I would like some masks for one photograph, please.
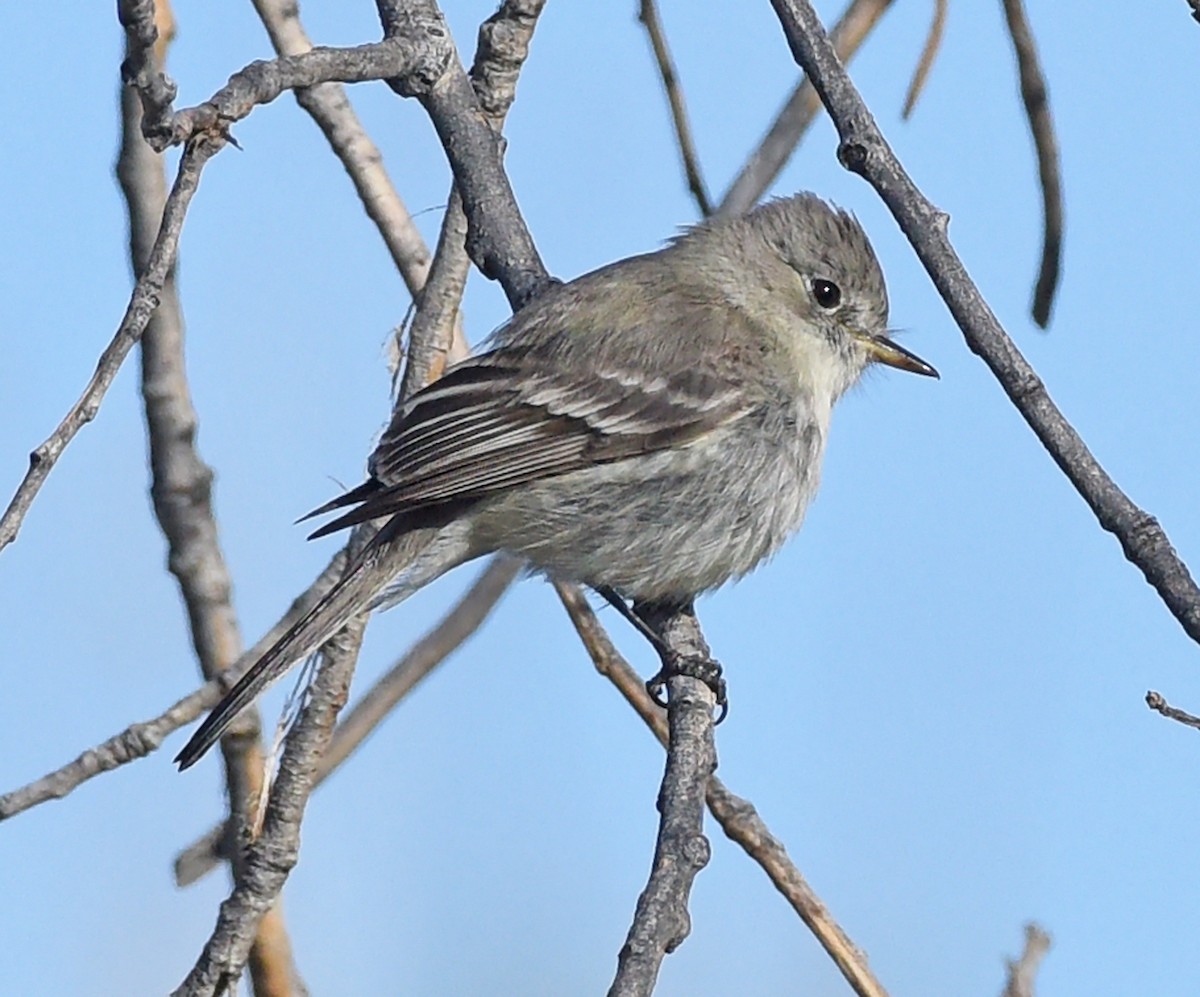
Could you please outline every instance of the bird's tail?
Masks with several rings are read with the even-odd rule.
[[[378,594],[386,587],[387,605],[394,605],[447,571],[473,556],[464,531],[452,525],[432,537],[409,533],[398,538],[388,537],[386,527],[354,558],[344,576],[315,605],[280,637],[244,674],[199,727],[175,759],[181,772],[188,768],[213,746],[240,712],[253,702],[265,689],[298,662],[321,647],[357,613],[376,607]],[[411,544],[423,542],[415,556]]]

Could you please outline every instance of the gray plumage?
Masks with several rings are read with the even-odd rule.
[[[494,551],[511,551],[551,577],[607,588],[638,601],[685,602],[753,569],[797,529],[816,487],[833,404],[873,360],[929,375],[934,370],[887,339],[887,295],[880,266],[858,221],[807,193],[765,204],[743,218],[695,225],[658,252],[626,259],[545,291],[497,333],[487,352],[454,366],[439,380],[400,405],[369,462],[370,480],[311,514],[354,506],[312,536],[387,516],[385,524],[333,590],[258,661],[202,726],[177,759],[185,769],[213,743],[234,715],[294,662],[315,650],[355,612],[399,601],[457,564]],[[414,530],[429,540],[416,546]]]

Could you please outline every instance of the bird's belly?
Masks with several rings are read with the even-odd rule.
[[[731,437],[589,469],[527,485],[483,503],[475,517],[475,540],[478,546],[510,550],[554,578],[611,587],[631,598],[645,600],[687,599],[746,573],[775,551],[799,525],[818,480],[821,433],[777,447],[738,447],[745,442]],[[752,450],[760,453],[759,459],[748,461],[744,455]]]

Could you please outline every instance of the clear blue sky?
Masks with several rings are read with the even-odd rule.
[[[837,413],[821,493],[802,532],[770,566],[700,604],[702,619],[730,680],[733,712],[718,734],[722,777],[754,802],[894,995],[995,995],[1026,920],[1038,919],[1056,938],[1040,977],[1042,995],[1179,994],[1196,974],[1200,741],[1142,705],[1147,687],[1200,711],[1200,654],[1072,491],[963,340],[874,192],[836,165],[832,128],[818,125],[775,190],[814,189],[858,213],[890,278],[893,323],[944,375],[939,384],[886,371],[845,400]],[[285,905],[303,976],[318,994],[584,994],[606,987],[652,852],[661,752],[623,702],[594,672],[547,586],[528,580],[511,593],[482,635],[436,673],[313,800]],[[943,50],[913,121],[897,116],[931,5],[896,4],[851,70],[911,174],[952,218],[951,235],[986,296],[1096,454],[1134,498],[1160,518],[1184,558],[1200,559],[1200,392],[1196,93],[1200,91],[1200,29],[1177,0],[1139,7],[1031,5],[1059,128],[1067,202],[1065,272],[1050,334],[1035,331],[1026,313],[1041,237],[1035,170],[999,4],[952,4]],[[291,520],[357,477],[388,407],[385,342],[409,300],[339,166],[312,124],[286,96],[236,127],[240,144],[209,165],[183,236],[181,272],[191,376],[245,639],[252,642],[325,563],[337,541],[308,544]],[[71,445],[0,564],[5,693],[0,699],[0,791],[22,784],[194,688],[197,674],[150,502],[134,361],[129,362],[96,420]],[[6,10],[5,140],[0,158],[0,499],[7,503],[27,458],[78,395],[128,299],[124,209],[113,181],[121,37],[111,5],[81,5],[69,19],[20,3]],[[169,762],[184,731],[157,754],[0,826],[1,963],[8,993],[123,995],[166,992],[192,964],[228,888],[224,872],[177,892],[170,862],[224,807],[216,761],[179,776]],[[564,278],[655,245],[693,217],[635,5],[549,2],[507,128],[513,186],[549,268]],[[663,968],[660,994],[845,994],[845,984],[762,874],[713,828],[714,859],[695,884],[692,935]],[[797,75],[768,3],[663,4],[710,186],[723,190]],[[405,199],[432,242],[448,186],[444,159],[420,108],[373,84],[352,94]],[[182,3],[171,65],[184,104],[198,103],[269,46],[249,4]],[[372,624],[355,685],[361,692],[460,591],[470,567]],[[372,4],[305,3],[310,33],[329,45],[368,41],[378,31]],[[465,312],[476,341],[507,315],[499,289],[474,276]],[[448,13],[467,62],[487,3],[451,3]],[[649,650],[608,612],[620,644],[644,673],[655,667]]]

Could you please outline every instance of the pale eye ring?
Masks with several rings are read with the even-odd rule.
[[[831,311],[839,306],[842,296],[841,291],[837,284],[827,279],[817,278],[812,280],[810,287],[815,301],[822,308]]]

